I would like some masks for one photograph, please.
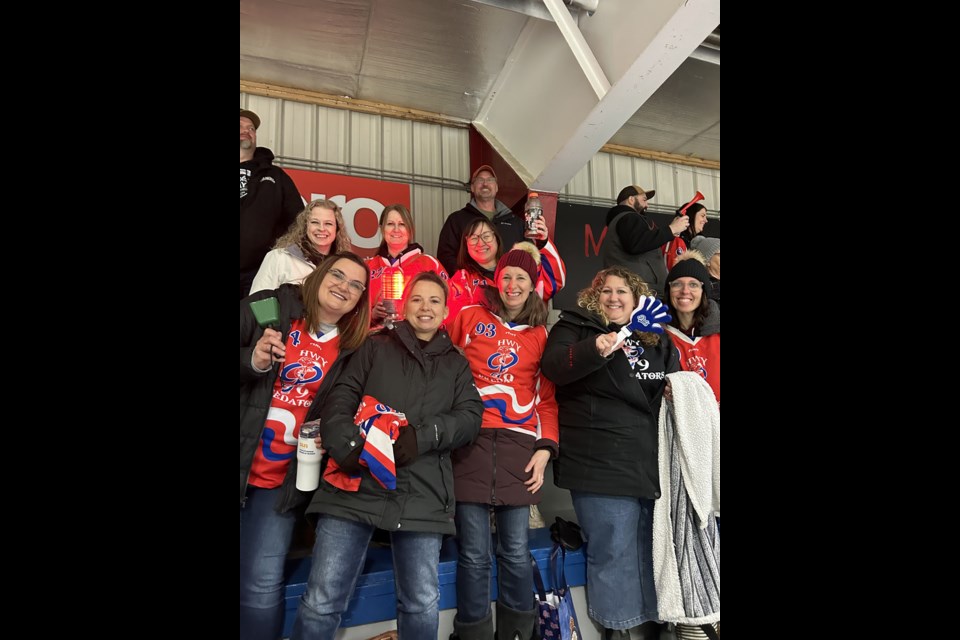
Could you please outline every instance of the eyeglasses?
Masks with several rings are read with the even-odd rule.
[[[684,283],[678,281],[674,281],[669,283],[670,290],[682,290],[685,286],[692,291],[696,291],[701,289],[703,287],[699,281]]]
[[[327,273],[332,276],[341,284],[346,282],[350,290],[358,295],[362,294],[366,288],[362,283],[356,280],[348,280],[346,275],[338,269],[332,268]]]
[[[474,183],[476,183],[480,184],[485,182],[488,183],[495,183],[497,182],[497,178],[493,177],[486,178],[480,177],[478,177],[474,179]]]
[[[467,238],[469,245],[476,246],[481,239],[485,244],[490,244],[494,239],[495,235],[491,232],[487,232],[477,235],[477,234],[469,236]]]

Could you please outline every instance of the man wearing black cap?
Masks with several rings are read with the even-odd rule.
[[[273,166],[274,154],[269,149],[256,146],[260,118],[254,112],[240,108],[240,299],[244,298],[249,292],[253,280],[265,255],[278,237],[284,233],[305,205],[292,180],[281,168]]]
[[[463,233],[475,220],[482,219],[488,220],[499,232],[504,242],[503,253],[510,250],[516,242],[524,241],[524,220],[512,213],[511,209],[496,198],[498,187],[496,175],[490,165],[482,165],[472,174],[470,188],[473,198],[461,209],[450,214],[444,224],[439,235],[437,250],[437,258],[449,274],[454,274],[458,269],[457,259]]]
[[[641,187],[632,185],[623,189],[617,196],[618,204],[609,210],[606,216],[607,232],[600,253],[604,267],[623,266],[637,274],[655,291],[662,290],[667,275],[666,264],[661,247],[689,227],[689,218],[685,216],[675,218],[668,227],[661,228],[645,215],[648,200],[654,198],[655,190],[646,191]]]

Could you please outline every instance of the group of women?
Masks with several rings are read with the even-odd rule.
[[[275,283],[241,301],[241,638],[280,638],[283,619],[283,567],[298,509],[318,514],[312,569],[294,627],[293,638],[333,638],[361,573],[369,541],[377,528],[390,532],[396,580],[399,638],[436,638],[439,624],[438,559],[443,534],[458,535],[456,635],[462,640],[533,637],[537,619],[527,538],[529,505],[539,503],[546,465],[553,459],[555,485],[568,490],[588,543],[587,577],[590,614],[610,637],[641,624],[640,637],[656,637],[657,608],[649,546],[653,501],[658,497],[657,422],[669,375],[696,359],[689,351],[679,357],[673,341],[689,342],[695,350],[713,323],[714,308],[702,293],[710,277],[682,259],[667,277],[673,326],[664,334],[634,332],[617,349],[610,349],[641,297],[655,295],[635,274],[617,267],[602,270],[548,334],[546,300],[564,285],[565,267],[543,228],[537,245],[523,242],[507,251],[491,223],[477,219],[462,235],[459,269],[452,277],[414,241],[413,218],[403,205],[389,205],[379,219],[383,240],[377,255],[364,261],[333,243],[343,224],[335,203],[316,200],[306,207],[304,233],[295,233],[285,255],[321,256],[325,249],[303,245],[323,239],[327,253],[299,283]],[[320,419],[318,443],[345,482],[322,481],[315,493],[296,489],[296,443],[301,424]],[[389,267],[401,267],[406,278],[403,300],[394,310],[383,305],[381,280]],[[374,405],[379,417],[399,416],[386,433],[363,433],[356,422],[361,409]],[[259,327],[249,303],[272,296],[279,298],[279,324]],[[494,624],[490,593],[493,554],[498,560],[498,594]],[[719,306],[716,310],[716,393],[719,399]],[[336,228],[323,230],[325,212],[331,212]],[[383,482],[383,468],[395,474],[395,486]],[[491,510],[498,530],[494,549],[491,536]],[[392,329],[379,328],[390,317]]]

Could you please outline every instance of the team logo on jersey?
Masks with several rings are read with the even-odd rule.
[[[622,349],[627,357],[629,363],[632,370],[636,367],[638,361],[644,350],[638,341],[631,339],[627,339],[623,344]]]
[[[491,377],[495,379],[501,379],[510,368],[517,364],[519,357],[510,345],[501,345],[496,352],[487,358],[487,365],[492,372]]]
[[[684,370],[694,372],[700,374],[706,381],[708,373],[706,369],[707,359],[699,354],[699,350],[696,346],[689,350],[686,357]]]
[[[706,380],[708,376],[706,368],[707,359],[701,356],[692,354],[686,359],[686,370],[698,373]]]
[[[323,371],[314,359],[307,357],[302,357],[297,362],[284,366],[281,371],[280,376],[282,381],[281,390],[282,393],[288,393],[294,386],[308,384],[320,380],[323,375]]]
[[[382,266],[371,270],[370,275],[371,280],[380,279],[386,267]]]

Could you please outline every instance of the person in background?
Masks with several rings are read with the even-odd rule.
[[[497,262],[505,251],[498,231],[488,220],[476,219],[466,228],[461,243],[457,261],[460,269],[452,275],[450,281],[451,295],[449,325],[463,307],[481,303],[485,297],[485,287],[497,287],[494,279]],[[539,261],[535,290],[544,302],[548,301],[564,286],[566,279],[566,267],[555,246],[548,238],[546,223],[541,216],[537,223],[544,246],[535,256]]]
[[[299,285],[287,284],[251,295],[240,302],[240,640],[278,640],[281,636],[284,612],[284,566],[297,516],[311,495],[296,489],[296,450],[301,424],[317,417],[348,356],[361,345],[368,332],[367,270],[361,258],[351,253],[341,253],[322,264]],[[279,303],[279,326],[275,329],[259,327],[249,303],[276,296]]]
[[[653,502],[660,497],[658,462],[658,419],[667,381],[666,374],[679,370],[676,351],[668,337],[647,332],[634,332],[612,352],[619,331],[629,320],[641,296],[653,296],[653,292],[637,275],[622,267],[609,267],[597,273],[590,286],[579,292],[576,310],[564,310],[550,334],[542,360],[543,374],[555,384],[559,409],[560,453],[554,464],[554,485],[569,490],[580,526],[587,541],[587,594],[590,617],[604,628],[604,638],[652,639],[660,636],[652,559]]]
[[[264,289],[274,289],[285,283],[299,283],[310,273],[330,254],[351,251],[352,246],[340,208],[334,201],[323,199],[318,199],[310,202],[299,214],[286,233],[277,240],[272,250],[267,253],[251,286],[251,293]]]
[[[710,279],[710,287],[708,291],[708,297],[720,305],[720,238],[700,236],[694,239],[692,248],[698,251],[703,255]]]
[[[685,251],[691,247],[692,240],[701,234],[707,222],[707,209],[701,202],[696,202],[689,206],[685,212],[681,214],[682,208],[678,208],[674,217],[689,216],[689,226],[671,242],[665,245],[665,250],[666,267],[668,271],[675,263],[677,258]]]
[[[537,617],[528,544],[529,505],[540,503],[545,464],[558,453],[557,409],[552,382],[540,375],[540,358],[547,340],[547,310],[542,300],[533,291],[538,274],[534,245],[522,242],[499,259],[494,278],[498,288],[484,287],[486,298],[483,305],[465,307],[449,326],[451,341],[464,350],[484,404],[483,423],[475,443],[454,452],[457,533],[459,549],[457,569],[457,611],[453,627],[461,640],[489,638],[493,635],[490,590],[492,563],[490,508],[494,509],[498,542],[496,547],[498,591],[496,610],[497,638],[532,638]]]
[[[452,273],[462,266],[458,264],[458,252],[461,245],[461,239],[468,226],[476,220],[488,220],[498,231],[505,247],[511,247],[524,240],[524,219],[516,215],[502,202],[496,199],[498,188],[497,176],[489,165],[482,165],[471,175],[470,190],[473,197],[461,210],[451,213],[446,220],[440,232],[437,248],[437,257],[448,273]]]
[[[455,533],[453,514],[455,499],[450,451],[473,442],[479,431],[482,407],[467,361],[453,346],[446,332],[438,330],[446,315],[446,284],[437,274],[427,271],[416,274],[405,291],[405,320],[369,338],[353,356],[321,413],[321,436],[331,461],[307,512],[320,512],[310,574],[291,635],[293,640],[333,640],[363,567],[369,543],[376,527],[390,532],[397,600],[397,623],[400,640],[437,639],[439,622],[438,566],[442,536]],[[395,464],[395,489],[382,482],[375,467],[361,465],[361,456],[376,440],[359,438],[355,415],[365,397],[378,404],[377,410],[402,412],[404,419],[390,451],[379,450],[380,458]]]
[[[666,299],[672,319],[667,329],[679,353],[679,360],[682,370],[700,373],[713,390],[718,403],[720,402],[720,305],[705,295],[705,290],[710,284],[710,276],[702,261],[702,255],[695,249],[684,254],[667,276]]]
[[[686,216],[676,217],[668,227],[660,227],[645,215],[649,200],[655,196],[655,190],[646,191],[634,184],[621,190],[617,197],[617,204],[608,211],[606,216],[607,234],[600,251],[603,267],[622,266],[634,272],[650,287],[656,291],[662,289],[667,271],[662,247],[687,228],[691,220]]]
[[[260,125],[260,118],[252,111],[240,109],[240,299],[248,295],[253,279],[259,269],[265,255],[276,239],[286,231],[303,207],[304,202],[292,180],[282,169],[273,165],[274,154],[267,148],[257,146],[257,131]]]
[[[444,282],[448,279],[448,274],[435,258],[424,253],[422,246],[414,242],[415,234],[415,225],[410,211],[403,204],[392,204],[384,208],[379,220],[382,240],[376,255],[366,259],[371,273],[370,299],[372,307],[371,320],[372,324],[381,324],[390,313],[383,301],[383,286],[385,271],[392,266],[400,267],[406,283],[419,272],[430,271],[437,273]],[[398,308],[394,319],[402,319],[402,309]]]

